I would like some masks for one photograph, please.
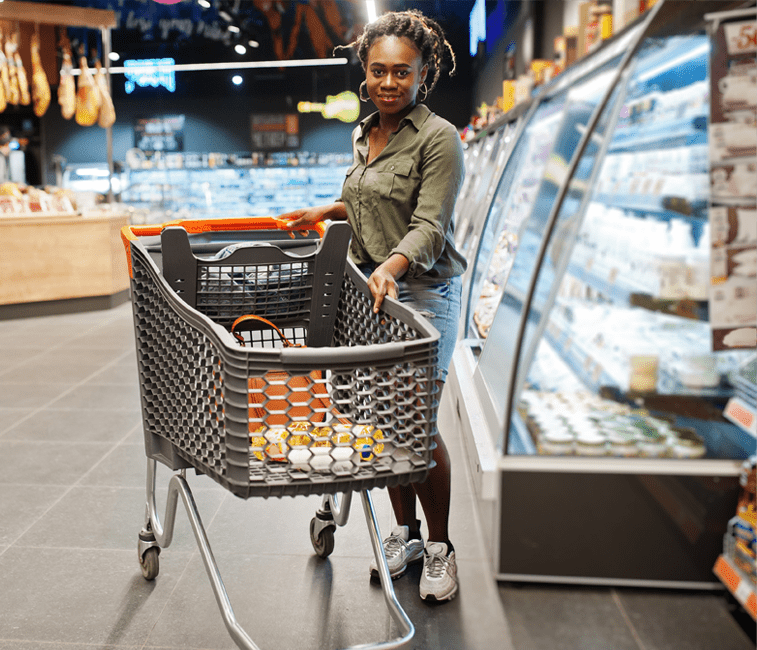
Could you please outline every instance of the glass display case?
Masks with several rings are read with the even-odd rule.
[[[542,91],[524,122],[498,181],[472,262],[465,314],[466,338],[457,345],[449,382],[477,486],[480,510],[497,577],[508,579],[704,587],[718,585],[712,571],[736,497],[740,464],[757,449],[757,438],[723,414],[727,402],[739,389],[754,348],[713,352],[709,310],[710,258],[708,135],[710,41],[703,16],[724,3],[663,2]]]
[[[292,165],[287,159],[280,164],[249,165],[249,155],[235,163],[225,160],[217,162],[206,154],[184,154],[180,164],[172,165],[170,160],[165,160],[161,166],[131,169],[126,172],[120,199],[138,210],[149,211],[151,221],[158,222],[171,218],[203,216],[207,218],[238,216],[264,216],[286,212],[298,208],[330,203],[341,195],[341,187],[349,162],[349,155],[332,155],[333,162],[317,162]]]

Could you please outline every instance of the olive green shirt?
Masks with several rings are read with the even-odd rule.
[[[402,121],[397,131],[392,133],[385,148],[370,164],[366,164],[369,147],[368,138],[371,127],[380,119],[377,112],[366,118],[353,131],[353,162],[347,172],[341,195],[353,232],[351,256],[355,263],[382,263],[395,253],[403,254],[409,262],[409,268],[404,277],[408,279],[441,279],[461,275],[466,269],[466,260],[454,247],[453,209],[464,177],[463,151],[461,140],[454,126],[432,112],[424,104],[418,104]]]

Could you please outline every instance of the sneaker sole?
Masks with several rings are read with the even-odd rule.
[[[421,597],[424,601],[433,602],[439,602],[437,603],[445,602],[453,600],[456,596],[458,591],[458,587],[456,585],[452,592],[446,596],[439,598],[432,594],[428,594],[424,597],[421,593]]]
[[[415,564],[422,562],[423,558],[422,556],[418,558],[410,561],[406,565],[402,570],[394,574],[389,573],[392,580],[396,580],[403,576],[406,572],[408,567]],[[370,569],[370,575],[371,579],[376,581],[380,581],[379,573],[377,569]]]

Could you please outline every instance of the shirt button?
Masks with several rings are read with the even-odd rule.
[[[395,168],[395,167],[393,164],[390,168],[390,170],[394,170]]]

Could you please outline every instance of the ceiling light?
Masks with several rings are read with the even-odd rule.
[[[257,41],[253,40],[249,40],[248,43],[249,46],[253,48],[257,48],[259,47],[259,43]]]
[[[247,52],[246,47],[240,43],[235,45],[235,50],[238,54],[243,55]]]
[[[162,71],[171,72],[205,71],[226,69],[275,68],[314,67],[345,65],[349,63],[349,59],[342,57],[324,59],[301,59],[242,62],[238,61],[234,62],[191,64],[177,64],[161,66]],[[141,70],[137,65],[130,67],[110,67],[110,74],[123,74],[127,71],[132,74]],[[74,68],[71,72],[72,76],[77,76],[81,74],[81,68]]]
[[[232,81],[236,86],[241,85],[243,81],[243,77],[240,75],[235,75],[232,77]]]
[[[368,22],[371,23],[377,19],[377,12],[376,7],[375,0],[366,0],[366,6],[368,18]]]
[[[207,9],[211,7],[210,1],[206,0],[197,0],[198,4],[203,8]]]
[[[234,33],[238,33],[240,32],[240,28],[238,26],[234,25],[229,25],[227,29],[228,29],[229,32]]]
[[[232,22],[233,20],[232,16],[228,13],[225,11],[221,10],[217,13],[221,18],[228,22]]]
[[[108,56],[111,61],[117,61],[120,59],[120,55],[116,52],[112,52],[114,51],[110,52]]]

